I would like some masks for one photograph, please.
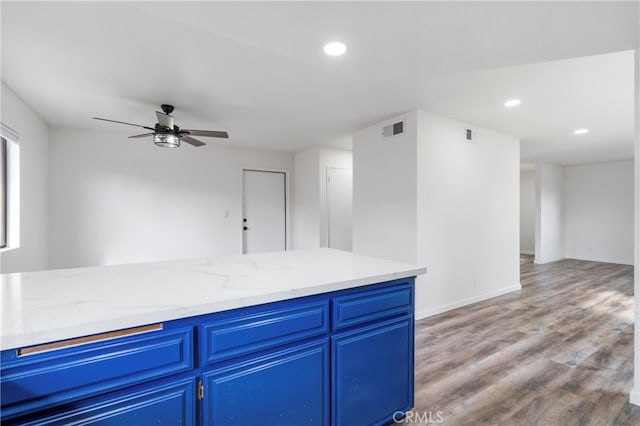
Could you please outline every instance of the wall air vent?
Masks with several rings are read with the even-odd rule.
[[[468,128],[465,128],[465,140],[469,143],[476,143],[476,137],[475,133],[472,129]]]
[[[384,138],[389,137],[396,136],[404,134],[404,120],[403,120],[401,121],[400,121],[384,127],[382,134]]]

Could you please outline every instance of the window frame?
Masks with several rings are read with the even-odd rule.
[[[8,195],[8,176],[9,178],[8,170],[9,166],[8,155],[8,142],[6,138],[0,135],[0,249],[4,249],[8,247],[9,242],[9,238],[8,234],[9,228],[8,220],[9,216]]]
[[[2,197],[2,204],[0,207],[0,227],[2,227],[2,235],[0,235],[0,253],[20,248],[20,158],[19,133],[0,121],[0,148],[2,152],[0,156],[0,172],[1,178],[0,187],[0,197]]]

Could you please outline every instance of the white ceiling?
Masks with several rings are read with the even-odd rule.
[[[174,103],[176,122],[182,127],[229,130],[230,144],[293,151],[317,144],[349,148],[353,131],[402,112],[418,108],[522,137],[522,161],[553,161],[562,165],[633,157],[633,49],[640,46],[638,2],[153,2],[2,2],[2,80],[39,113],[49,124],[136,134],[137,129],[91,120],[92,115],[148,125],[155,123],[153,111],[162,103]],[[322,54],[323,44],[337,38],[348,45],[347,55],[333,59]],[[517,109],[505,110],[501,103],[514,95],[524,102]],[[570,133],[577,127],[589,127],[592,132],[578,139]]]
[[[454,74],[439,79],[437,84],[427,84],[422,95],[424,108],[441,114],[466,120],[521,138],[521,160],[526,163],[544,161],[566,165],[634,158],[634,55],[633,50],[614,53],[527,65]],[[503,103],[508,98],[520,98],[523,104],[513,108],[504,108]],[[577,136],[572,131],[587,127],[590,133]]]

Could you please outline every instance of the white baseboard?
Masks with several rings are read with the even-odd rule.
[[[554,262],[565,259],[564,257],[558,257],[560,258],[555,258],[545,259],[541,261],[537,258],[535,258],[533,263],[538,264],[544,264]]]
[[[522,250],[521,249],[520,254],[529,255],[535,255],[535,252],[533,251]]]
[[[587,258],[575,256],[567,256],[562,258],[558,258],[544,259],[544,261],[538,261],[538,259],[534,259],[534,264],[542,264],[554,262],[560,260],[568,259],[577,260],[581,260],[595,262],[607,263],[627,265],[633,265],[633,259],[611,258]]]
[[[583,260],[588,261],[607,263],[627,265],[633,265],[633,259],[611,258],[592,258],[578,257],[568,256],[567,259]]]
[[[631,391],[629,397],[629,402],[637,406],[640,406],[640,389],[636,385]]]
[[[460,300],[455,302],[421,311],[415,313],[415,319],[417,320],[425,318],[475,303],[512,292],[521,290],[521,286],[519,282],[517,285],[503,288],[499,290]]]

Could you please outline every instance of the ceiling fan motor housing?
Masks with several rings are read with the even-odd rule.
[[[162,124],[156,123],[154,131],[156,132],[154,133],[168,133],[179,134],[180,132],[180,128],[176,125],[174,125],[173,129],[160,125]],[[184,132],[182,133],[187,133],[185,132]]]

